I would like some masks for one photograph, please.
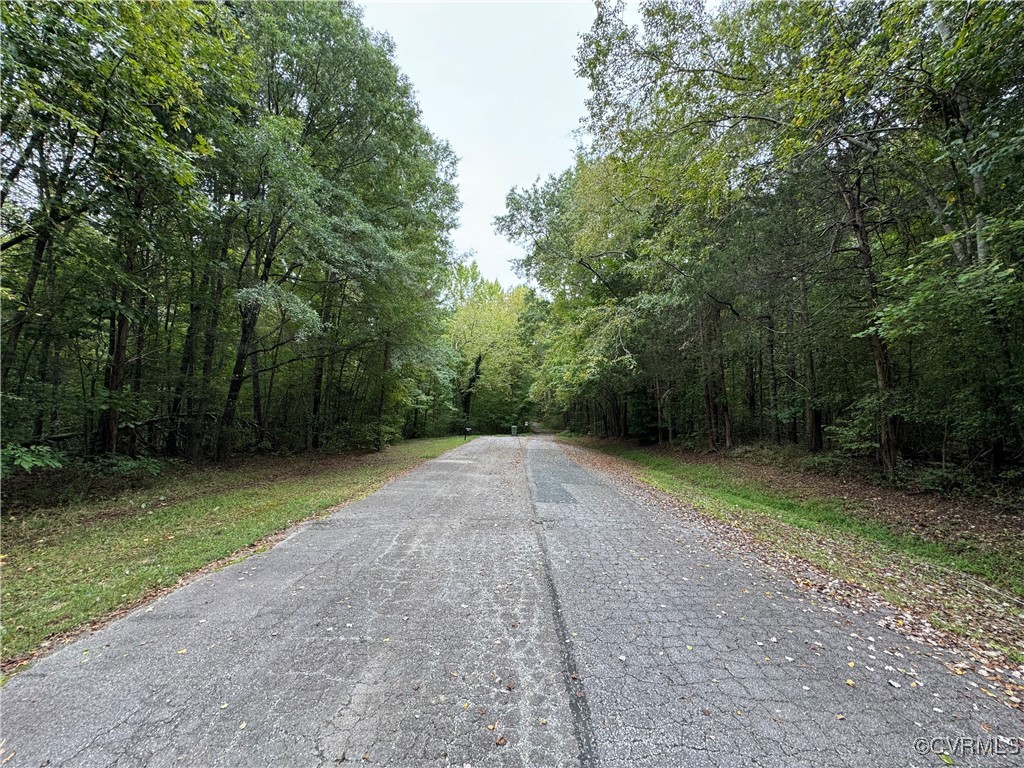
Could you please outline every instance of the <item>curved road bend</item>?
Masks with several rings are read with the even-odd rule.
[[[54,653],[15,677],[3,690],[0,735],[5,766],[428,766],[689,766],[872,767],[946,765],[928,747],[954,752],[956,765],[1017,766],[1024,764],[1014,745],[1024,732],[1021,715],[990,699],[870,617],[806,597],[788,580],[748,557],[713,552],[701,524],[621,492],[611,480],[571,462],[553,439],[481,437],[419,468],[331,517],[302,527],[274,549],[209,575]]]

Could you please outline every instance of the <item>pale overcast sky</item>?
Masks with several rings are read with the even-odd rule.
[[[397,64],[415,85],[425,124],[438,136],[449,141],[460,160],[458,184],[463,205],[454,239],[458,252],[474,250],[483,275],[508,287],[521,282],[514,274],[508,260],[520,255],[519,249],[492,232],[492,219],[504,211],[504,199],[509,187],[530,185],[536,177],[558,172],[571,164],[576,143],[573,134],[584,114],[587,85],[575,77],[574,57],[580,34],[588,30],[595,14],[592,2],[466,2],[370,0],[364,3],[366,26],[388,34],[395,42]]]

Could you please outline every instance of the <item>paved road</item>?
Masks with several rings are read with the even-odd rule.
[[[571,461],[550,437],[477,439],[392,483],[371,497],[305,527],[272,550],[210,575],[57,652],[16,677],[2,690],[2,757],[15,753],[6,766],[336,766],[340,765],[717,766],[943,766],[937,755],[919,755],[914,743],[955,751],[956,765],[1020,766],[1020,755],[963,755],[988,746],[1011,754],[1024,728],[1019,717],[867,617],[830,604],[817,605],[785,578],[744,556],[716,554],[699,522],[643,501]]]

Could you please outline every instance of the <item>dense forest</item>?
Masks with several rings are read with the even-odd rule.
[[[576,62],[591,91],[574,166],[528,188],[512,189],[495,227],[524,249],[519,272],[531,287],[502,288],[451,246],[458,209],[454,152],[422,124],[411,83],[397,70],[390,40],[367,29],[349,2],[3,2],[2,383],[4,462],[24,468],[90,460],[96,466],[166,457],[195,461],[251,451],[284,452],[382,446],[401,437],[502,430],[533,417],[578,432],[722,449],[758,442],[871,458],[891,477],[908,461],[944,472],[968,467],[1013,480],[1024,460],[1024,29],[1020,5],[998,2],[740,2],[705,8],[702,2],[657,0],[637,9],[602,1]]]
[[[579,72],[591,85],[586,126],[589,142],[572,168],[527,189],[512,189],[498,228],[527,249],[520,267],[552,300],[535,338],[544,356],[533,397],[572,430],[723,448],[759,441],[875,458],[889,476],[910,460],[942,472],[965,466],[1019,478],[1024,438],[1024,18],[1020,4],[999,2],[728,3],[707,11],[700,2],[644,2],[636,25],[623,3],[599,3],[597,20],[578,48]]]
[[[470,424],[487,430],[521,416],[529,383],[513,381],[518,360],[491,366],[497,338],[515,325],[521,293],[504,292],[454,256],[449,237],[458,208],[453,152],[422,125],[410,82],[396,69],[389,40],[366,30],[355,7],[346,3],[204,2],[3,2],[3,327],[2,378],[5,463],[29,469],[92,455],[100,465],[161,456],[196,460],[252,450],[288,451],[382,445],[398,437],[449,432]]]

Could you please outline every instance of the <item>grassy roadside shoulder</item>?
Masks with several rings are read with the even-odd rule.
[[[179,477],[118,499],[43,509],[4,518],[2,536],[3,669],[7,673],[53,643],[52,638],[115,615],[176,584],[182,577],[233,555],[297,523],[369,494],[392,478],[463,443],[462,436],[405,441],[381,453],[291,460],[291,472],[274,467],[277,477],[270,483],[261,475],[258,458],[229,470],[202,470],[203,483],[216,489],[194,495]]]
[[[911,614],[927,619],[932,627],[956,635],[982,654],[998,653],[1011,664],[1024,666],[1024,562],[1017,542],[1007,540],[1004,546],[993,547],[990,542],[946,541],[923,537],[865,515],[856,501],[826,496],[812,497],[791,495],[744,476],[742,468],[689,464],[681,456],[657,450],[579,438],[559,438],[570,444],[621,460],[615,463],[628,475],[750,535],[785,557],[796,557],[814,565],[832,577],[866,589]]]

